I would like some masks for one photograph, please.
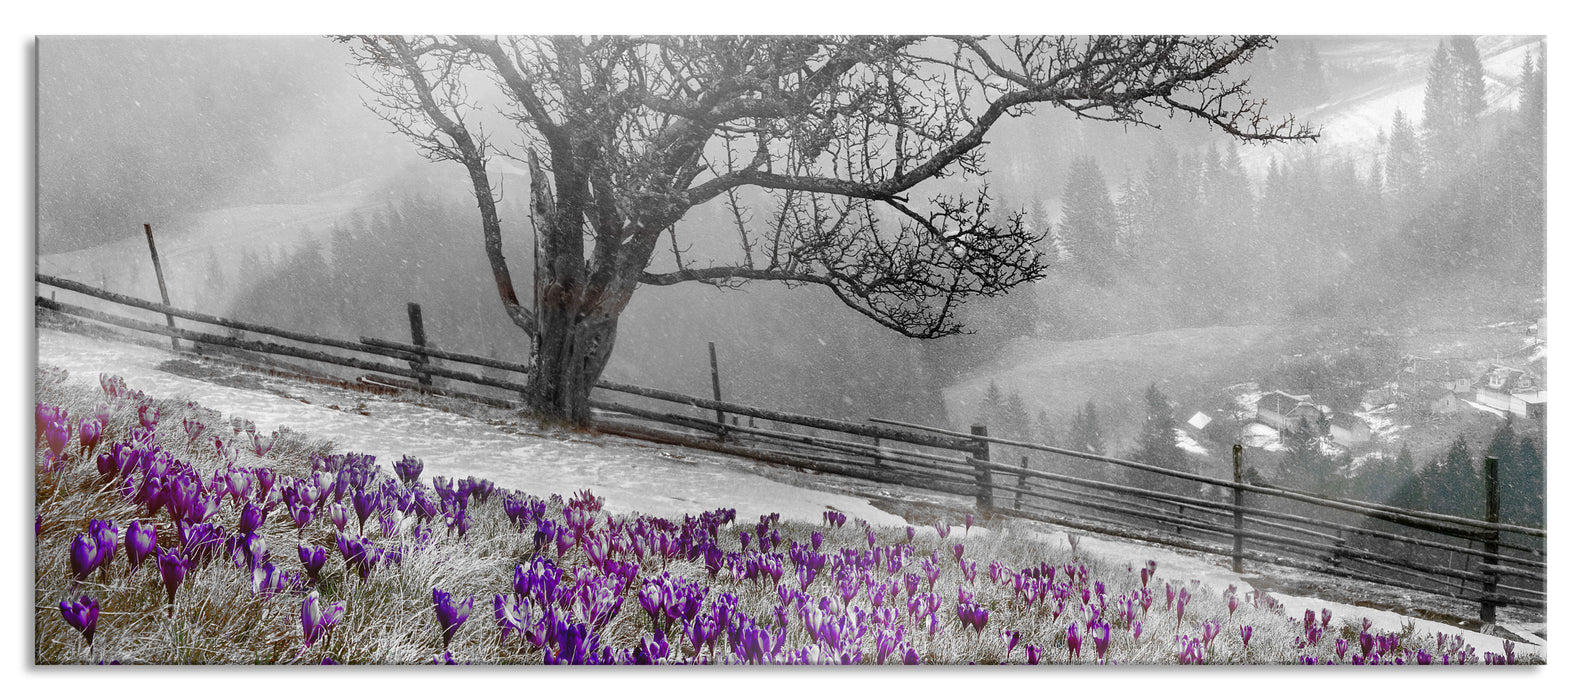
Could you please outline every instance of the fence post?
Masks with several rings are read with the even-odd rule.
[[[977,496],[977,507],[980,512],[986,514],[992,510],[994,504],[992,474],[988,465],[990,458],[990,444],[985,440],[979,439],[973,441],[973,447],[970,459],[977,471],[976,478],[978,491]],[[974,425],[969,429],[972,435],[979,438],[988,436],[988,427],[983,425]]]
[[[721,402],[722,396],[715,343],[711,341],[708,344],[713,396],[714,401]],[[716,407],[716,421],[720,428],[718,432],[719,438],[723,441],[729,434],[725,427],[726,423],[724,410]]]
[[[1243,447],[1240,443],[1232,445],[1233,459],[1233,480],[1236,485],[1233,489],[1233,504],[1235,508],[1233,515],[1233,571],[1237,573],[1243,573],[1243,537],[1242,533],[1243,525],[1243,503],[1244,493],[1240,486],[1243,482]]]
[[[171,305],[164,276],[162,272],[162,267],[157,253],[150,223],[143,225],[150,250],[157,281],[163,304],[167,306]],[[179,352],[179,343],[176,337],[172,336],[170,340],[172,351]],[[172,314],[166,313],[167,324],[170,329],[176,328]]]
[[[1026,487],[1027,479],[1027,475],[1024,473],[1018,475],[1017,482],[1017,491],[1014,497],[1013,508],[1019,511],[1021,509],[1023,500],[1023,491]],[[1025,470],[1029,469],[1029,458],[1026,454],[1020,457],[1020,467]]]
[[[426,335],[424,329],[420,304],[413,302],[408,302],[407,306],[412,338],[412,344],[421,347],[426,346]],[[408,362],[413,370],[420,373],[418,378],[420,385],[427,387],[432,385],[432,377],[424,371],[428,363],[428,359],[425,355],[421,360]]]
[[[1486,511],[1486,521],[1492,524],[1500,524],[1501,512],[1498,472],[1498,458],[1486,456],[1484,472]],[[1497,593],[1499,575],[1496,570],[1486,570],[1484,574],[1483,591],[1484,595],[1480,608],[1480,620],[1487,629],[1495,625],[1497,605],[1490,599]],[[1484,563],[1490,567],[1497,565],[1500,535],[1499,530],[1491,528],[1487,534],[1484,543],[1485,552]]]

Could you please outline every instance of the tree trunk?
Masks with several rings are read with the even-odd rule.
[[[528,408],[542,417],[559,420],[581,427],[591,425],[590,394],[608,362],[615,346],[618,315],[583,316],[567,309],[540,308],[542,323],[539,340],[537,372],[529,382]]]

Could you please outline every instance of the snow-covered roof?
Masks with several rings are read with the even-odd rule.
[[[1209,451],[1182,430],[1176,429],[1177,442],[1177,446],[1186,451],[1194,454],[1207,455]]]

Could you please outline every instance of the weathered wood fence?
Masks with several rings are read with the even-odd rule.
[[[1240,445],[1232,450],[1233,479],[1220,479],[1117,458],[993,436],[981,425],[966,433],[891,420],[855,423],[721,401],[717,363],[710,347],[713,399],[612,382],[600,382],[592,404],[601,430],[765,460],[816,471],[904,485],[973,498],[980,514],[1008,515],[1228,557],[1239,573],[1247,560],[1336,575],[1363,582],[1451,596],[1479,603],[1482,621],[1493,624],[1498,606],[1546,609],[1546,530],[1500,521],[1498,465],[1492,458],[1485,465],[1486,517],[1482,520],[1308,493],[1244,480]],[[38,273],[37,282],[123,307],[163,314],[172,321],[162,324],[37,296],[36,307],[92,322],[190,341],[196,353],[216,349],[258,357],[280,356],[392,376],[362,376],[342,383],[440,393],[509,407],[526,388],[533,366],[439,349],[423,338],[420,309],[409,307],[414,337],[411,343],[369,338],[335,340],[189,311]],[[174,318],[226,329],[218,333],[176,327]],[[454,383],[470,384],[492,395],[461,391]],[[1167,486],[1149,485],[1135,474],[1149,474]]]

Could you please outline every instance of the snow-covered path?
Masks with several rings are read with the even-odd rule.
[[[423,460],[426,475],[487,478],[504,488],[545,496],[589,489],[606,500],[607,508],[670,517],[727,507],[736,508],[742,520],[777,511],[785,517],[816,523],[828,507],[883,525],[904,525],[902,518],[879,509],[862,498],[787,485],[750,472],[739,459],[697,451],[666,447],[610,436],[510,434],[487,422],[438,410],[301,382],[264,380],[301,401],[270,391],[228,387],[159,370],[158,366],[171,357],[167,351],[40,328],[38,332],[38,366],[55,365],[72,373],[69,381],[95,383],[100,372],[120,375],[130,387],[161,398],[186,398],[223,413],[251,419],[265,432],[284,425],[316,437],[334,439],[337,450],[373,454],[386,466],[406,454]],[[354,406],[361,402],[369,416],[329,406]]]
[[[66,368],[73,382],[96,382],[99,372],[121,375],[129,386],[161,398],[184,397],[226,414],[249,418],[263,431],[286,425],[317,437],[334,439],[338,450],[374,454],[385,465],[405,454],[424,460],[425,475],[486,477],[500,486],[544,496],[587,489],[604,498],[608,509],[672,517],[726,507],[737,508],[739,519],[749,520],[774,511],[793,521],[818,522],[829,507],[877,524],[905,526],[905,520],[860,497],[788,484],[753,473],[742,460],[701,451],[662,446],[610,436],[512,434],[481,420],[374,396],[298,382],[263,380],[297,400],[272,391],[228,387],[163,371],[157,367],[171,356],[161,349],[96,339],[44,328],[38,331],[38,365]],[[1215,592],[1233,583],[1244,592],[1257,586],[1215,562],[1176,551],[1077,533],[1087,554],[1125,565],[1157,560],[1161,577],[1181,581],[1198,580]],[[1339,621],[1370,619],[1379,630],[1397,631],[1410,622],[1420,631],[1460,634],[1480,650],[1498,650],[1503,640],[1441,623],[1380,610],[1301,596],[1271,593],[1298,617],[1304,609],[1330,609]],[[1065,532],[1038,524],[1031,529],[1057,550],[1066,546]],[[1546,655],[1547,645],[1518,644],[1518,650]],[[360,403],[369,415],[329,407]],[[980,526],[971,532],[972,537],[993,536],[995,531]]]

